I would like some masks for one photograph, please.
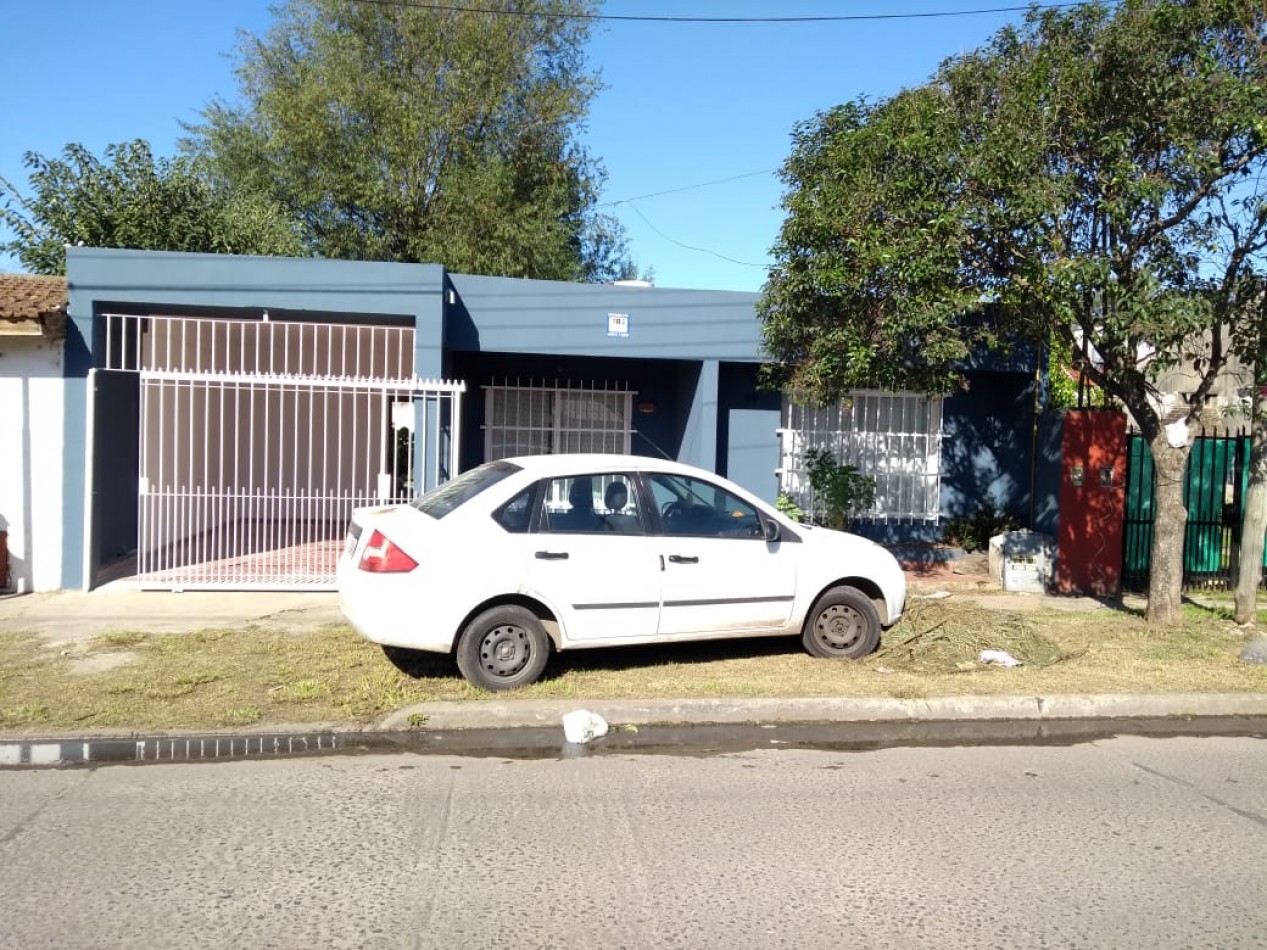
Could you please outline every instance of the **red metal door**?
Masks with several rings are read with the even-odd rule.
[[[1113,595],[1120,593],[1125,507],[1126,445],[1126,417],[1118,412],[1099,410],[1078,410],[1065,413],[1062,442],[1062,477],[1059,498],[1059,529],[1057,567],[1057,586],[1062,592]]]

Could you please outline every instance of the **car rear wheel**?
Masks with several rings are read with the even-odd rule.
[[[457,664],[464,677],[475,686],[490,691],[499,691],[517,688],[535,682],[543,672],[549,655],[550,641],[538,617],[526,608],[515,605],[505,605],[484,611],[472,620],[460,635],[456,653]]]
[[[813,656],[838,659],[858,659],[873,653],[879,644],[881,624],[876,608],[869,598],[855,588],[839,587],[828,591],[820,597],[807,616],[802,638],[805,649]]]

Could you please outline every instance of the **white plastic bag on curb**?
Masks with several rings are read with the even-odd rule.
[[[979,661],[984,664],[991,664],[1000,665],[1006,667],[1014,667],[1023,665],[1022,662],[1003,650],[988,649],[980,652]]]
[[[600,715],[580,708],[563,715],[562,719],[566,739],[568,743],[583,744],[594,738],[598,738],[606,735],[609,729],[608,724]]]

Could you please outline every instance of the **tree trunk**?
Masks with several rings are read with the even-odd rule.
[[[1235,598],[1235,621],[1241,624],[1253,622],[1256,618],[1257,606],[1257,591],[1262,579],[1264,547],[1264,535],[1267,530],[1267,408],[1264,404],[1262,372],[1257,370],[1252,405],[1252,430],[1249,481],[1244,506]]]
[[[1187,462],[1190,452],[1190,441],[1177,448],[1169,445],[1163,428],[1150,442],[1156,477],[1154,504],[1154,530],[1146,620],[1150,625],[1173,626],[1181,622],[1184,537],[1188,514],[1183,502],[1183,489]]]

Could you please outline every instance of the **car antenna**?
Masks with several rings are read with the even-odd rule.
[[[670,461],[676,461],[675,458],[665,451],[642,431],[635,428],[632,432],[642,437],[646,442],[666,459]]]

